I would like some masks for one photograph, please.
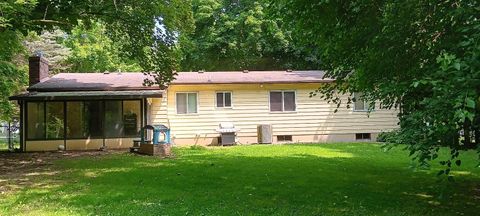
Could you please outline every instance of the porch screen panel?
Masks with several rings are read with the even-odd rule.
[[[63,139],[64,137],[64,103],[62,102],[46,102],[46,128],[47,132],[46,133],[47,139]]]
[[[85,124],[86,119],[84,110],[84,106],[83,102],[67,102],[66,124],[67,128],[66,130],[67,134],[66,135],[67,138],[84,138],[88,135],[85,127],[86,123]]]
[[[282,92],[270,92],[270,111],[283,111]]]
[[[103,103],[100,101],[86,101],[84,102],[67,102],[67,138],[103,138]]]
[[[27,105],[27,139],[33,140],[40,139],[45,139],[45,109],[44,102],[28,102]]]
[[[122,101],[106,101],[105,104],[105,137],[109,138],[122,137],[123,137],[124,133],[124,128],[122,116]]]
[[[103,138],[103,106],[102,101],[86,101],[85,104],[85,108],[84,110],[85,114],[86,130],[89,138]]]
[[[134,137],[139,136],[140,132],[141,124],[141,106],[140,101],[132,101],[126,100],[128,101],[123,101],[123,112],[124,130],[125,136],[130,137]]]

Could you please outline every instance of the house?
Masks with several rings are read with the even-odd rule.
[[[23,151],[45,151],[61,149],[72,150],[82,150],[106,148],[127,148],[132,146],[132,141],[139,136],[139,130],[146,124],[164,124],[170,128],[172,141],[175,145],[217,145],[219,134],[216,130],[222,122],[232,123],[238,130],[236,138],[239,144],[257,143],[257,126],[261,124],[271,124],[273,139],[273,143],[292,142],[339,142],[361,140],[375,140],[378,133],[398,127],[397,111],[377,108],[368,116],[366,111],[367,105],[363,100],[357,100],[352,108],[340,107],[339,112],[334,112],[336,105],[328,103],[318,97],[309,97],[309,93],[317,89],[320,85],[335,81],[330,79],[323,79],[324,71],[246,71],[224,72],[179,72],[175,80],[164,89],[154,86],[150,87],[142,85],[147,76],[142,73],[62,73],[49,77],[48,72],[48,62],[42,57],[30,57],[29,62],[29,86],[28,92],[9,98],[19,102],[21,113],[21,145]]]

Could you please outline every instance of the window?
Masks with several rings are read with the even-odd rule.
[[[354,134],[356,135],[356,140],[371,140],[371,134],[369,133],[358,133]]]
[[[83,102],[67,102],[67,114],[66,112],[67,122],[66,126],[67,128],[67,132],[66,137],[69,138],[79,138],[86,137],[86,133],[84,136],[84,128],[85,122],[84,124],[85,119],[84,115],[85,115],[84,111]]]
[[[363,100],[365,99],[361,98],[363,97],[363,93],[355,93],[353,94],[354,104],[354,111],[368,111],[369,109],[369,103]]]
[[[124,133],[124,127],[122,115],[122,101],[105,101],[105,137],[107,138],[118,137],[122,137]]]
[[[27,139],[30,140],[63,139],[64,135],[64,102],[27,102]]]
[[[138,136],[141,128],[141,105],[139,101],[123,101],[123,118],[124,132],[124,136],[129,137],[134,137]]]
[[[232,107],[232,93],[230,92],[217,92],[216,95],[216,107],[219,108],[228,108]]]
[[[197,93],[177,93],[176,96],[176,104],[177,114],[182,114],[197,113]]]
[[[278,142],[293,141],[292,135],[279,135],[278,134],[277,139]]]
[[[27,139],[34,140],[40,139],[44,139],[45,137],[45,107],[44,102],[28,102],[27,105]]]
[[[103,105],[102,101],[87,101],[83,102],[67,102],[67,138],[103,138]]]
[[[271,91],[270,94],[270,111],[295,111],[296,109],[296,96],[294,91]]]
[[[106,101],[91,101],[47,102],[27,102],[26,107],[27,116],[26,123],[27,140],[52,140],[65,138],[70,139],[103,138],[103,137],[112,138],[138,137],[142,122],[141,115],[141,100],[108,100]]]
[[[63,139],[64,137],[64,103],[62,102],[47,102],[46,105],[46,133],[47,139]]]

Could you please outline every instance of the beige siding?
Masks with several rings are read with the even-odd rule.
[[[74,140],[67,140],[66,143],[66,149],[69,150],[96,150],[100,149],[103,145],[103,139],[76,139]]]
[[[175,144],[215,144],[218,134],[215,130],[220,122],[233,122],[240,131],[237,133],[240,143],[256,143],[256,125],[261,124],[272,124],[274,136],[279,135],[292,135],[294,141],[301,142],[342,141],[353,141],[356,133],[372,133],[372,136],[382,131],[390,130],[397,127],[396,111],[378,109],[368,116],[366,112],[356,112],[351,108],[342,107],[334,114],[335,105],[328,103],[318,97],[310,98],[308,94],[317,88],[320,84],[270,84],[228,85],[173,85],[169,87],[166,98],[152,100],[153,122],[170,125]],[[296,90],[297,108],[295,112],[269,112],[269,90]],[[198,114],[176,114],[175,96],[176,92],[198,92]],[[232,91],[232,108],[215,108],[215,91]]]
[[[152,124],[163,124],[169,126],[169,123],[167,115],[167,108],[166,110],[167,104],[167,98],[165,97],[161,98],[155,98],[151,100],[151,105],[150,103],[151,108],[152,122]]]
[[[117,149],[128,148],[133,146],[133,140],[136,138],[114,138],[110,139],[105,139],[105,145],[107,148],[108,149]]]
[[[59,146],[63,146],[64,144],[64,140],[43,140],[41,141],[26,141],[25,145],[26,147],[25,151],[54,151],[59,150]]]

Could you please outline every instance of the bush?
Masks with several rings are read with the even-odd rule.
[[[400,138],[399,137],[399,130],[397,129],[395,130],[382,132],[378,135],[376,140],[377,142],[394,143],[399,143]]]

